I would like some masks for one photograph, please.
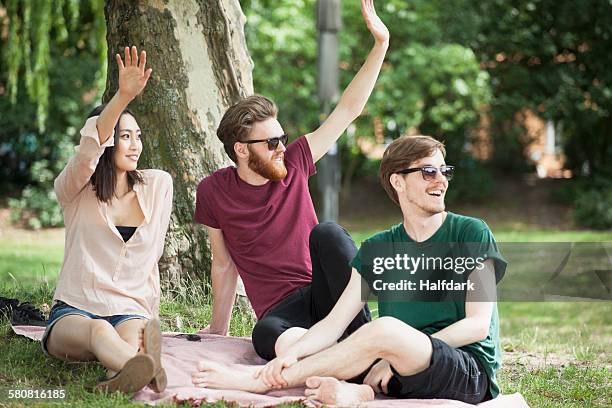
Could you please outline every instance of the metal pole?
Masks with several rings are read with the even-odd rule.
[[[339,62],[337,33],[341,27],[341,0],[317,0],[318,59],[318,96],[321,107],[320,122],[324,121],[331,111],[331,106],[339,98]],[[335,142],[326,155],[320,160],[317,180],[322,199],[321,221],[338,221],[339,207],[340,167],[337,146]]]

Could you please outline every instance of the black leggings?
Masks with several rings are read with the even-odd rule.
[[[268,311],[263,318],[258,321],[253,330],[252,341],[258,356],[270,361],[276,357],[275,346],[277,339],[283,332],[292,327],[300,327],[308,329],[313,325],[327,316],[334,306],[349,282],[352,270],[350,263],[356,254],[357,250],[355,244],[347,231],[337,224],[329,222],[317,224],[310,233],[309,246],[312,265],[312,283],[304,287],[297,289]],[[370,312],[366,304],[345,331],[341,339],[352,333],[364,324],[371,320]]]

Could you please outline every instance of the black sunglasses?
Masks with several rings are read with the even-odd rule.
[[[438,171],[449,181],[454,177],[455,166],[451,166],[443,165],[439,169],[433,166],[426,166],[415,168],[409,168],[396,172],[402,174],[407,174],[415,172],[420,171],[424,180],[431,181],[435,179]]]
[[[239,142],[247,144],[261,143],[266,142],[269,150],[272,151],[276,150],[280,141],[285,147],[287,144],[289,136],[285,134],[281,136],[265,139],[252,140],[242,141]]]

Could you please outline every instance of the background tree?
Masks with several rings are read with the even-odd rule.
[[[376,175],[378,165],[365,159],[357,144],[357,137],[375,137],[374,123],[382,124],[378,131],[388,141],[404,133],[416,131],[434,136],[446,141],[449,153],[466,174],[465,180],[480,176],[478,196],[487,195],[487,172],[480,171],[481,165],[469,155],[467,150],[474,131],[478,126],[482,109],[490,100],[488,74],[480,67],[473,50],[444,38],[442,29],[438,24],[442,7],[423,0],[410,1],[389,0],[378,11],[392,35],[386,61],[365,112],[356,122],[354,137],[343,137],[338,141],[341,152],[344,194],[348,191],[352,182],[358,177]],[[279,102],[279,118],[290,134],[298,136],[315,128],[318,122],[316,59],[315,0],[249,0],[242,2],[248,22],[246,30],[249,49],[255,62],[254,73],[255,89]],[[371,37],[361,20],[358,2],[344,1],[342,5],[343,27],[340,33],[341,88],[346,87],[366,57]],[[474,198],[473,191],[459,181],[451,194],[465,198]]]
[[[525,169],[524,144],[527,139],[525,129],[518,119],[526,108],[556,123],[560,137],[560,145],[567,158],[566,167],[572,170],[575,177],[572,190],[568,197],[575,205],[575,219],[579,225],[594,228],[612,228],[612,105],[612,53],[612,3],[606,0],[586,0],[578,2],[546,0],[493,1],[477,2],[463,0],[445,3],[440,25],[445,28],[445,36],[472,48],[491,78],[493,96],[490,112],[492,126],[490,132],[494,145],[493,163],[502,170],[515,172]]]
[[[610,131],[612,127],[612,73],[609,68],[612,63],[612,55],[608,52],[612,46],[612,3],[604,0],[586,0],[578,3],[547,0],[527,0],[508,2],[498,0],[487,2],[460,1],[445,9],[444,22],[459,20],[462,24],[442,24],[447,27],[446,36],[471,47],[491,76],[495,101],[491,110],[496,123],[510,120],[523,109],[530,108],[543,117],[561,123],[561,131],[569,168],[577,174],[598,174],[609,177],[612,173],[612,145]],[[508,132],[493,132],[495,139],[508,138]]]
[[[0,33],[3,67],[0,106],[2,113],[0,160],[8,177],[3,179],[5,191],[25,185],[20,198],[11,200],[15,218],[24,218],[33,228],[61,224],[62,217],[53,192],[53,180],[64,165],[78,139],[78,132],[87,114],[99,100],[105,83],[107,96],[116,91],[116,65],[112,63],[106,84],[107,42],[111,45],[109,58],[113,63],[114,54],[124,46],[133,44],[147,51],[150,65],[155,70],[146,91],[131,105],[143,127],[144,152],[141,166],[165,169],[173,175],[175,188],[174,210],[161,270],[168,282],[177,283],[188,274],[204,276],[209,270],[210,256],[204,229],[193,224],[196,185],[202,177],[227,164],[228,160],[215,134],[217,124],[226,108],[238,98],[252,93],[251,61],[246,48],[243,31],[244,18],[237,0],[220,0],[203,3],[195,1],[169,1],[164,3],[91,0],[87,2],[59,0],[36,7],[29,0],[12,0],[0,3],[0,20],[4,29]]]
[[[0,1],[0,103],[0,191],[3,195],[24,188],[20,197],[9,201],[14,210],[12,215],[15,220],[22,220],[33,228],[62,224],[62,215],[52,192],[52,182],[63,166],[71,152],[84,117],[92,108],[99,96],[105,79],[106,55],[105,29],[103,15],[103,0],[83,2],[64,0],[37,2],[20,0]]]
[[[363,156],[356,138],[379,136],[385,143],[405,132],[428,133],[446,141],[454,163],[460,167],[462,177],[454,179],[451,200],[472,201],[491,191],[492,173],[519,175],[532,170],[524,152],[527,133],[518,118],[526,108],[559,124],[560,143],[568,159],[567,164],[578,177],[566,200],[575,204],[577,221],[584,226],[612,227],[612,220],[610,184],[612,153],[610,113],[612,97],[611,78],[612,5],[606,0],[564,1],[542,0],[493,0],[485,2],[429,0],[385,0],[378,11],[393,34],[388,57],[366,111],[357,121],[354,132],[340,139],[344,193],[355,180],[376,175],[378,163]],[[61,225],[61,214],[52,192],[52,181],[72,149],[85,114],[99,101],[106,84],[106,32],[103,0],[57,0],[42,2],[23,0],[0,0],[0,193],[12,197],[13,216],[35,227]],[[275,99],[280,108],[279,119],[289,134],[297,136],[317,127],[315,0],[241,0],[240,5],[247,15],[246,38],[254,63],[254,89]],[[205,34],[195,33],[168,19],[173,38],[189,35],[190,41],[166,42],[162,28],[139,27],[154,36],[148,39],[152,52],[167,55],[161,48],[170,47],[173,59],[189,42],[199,51],[224,53],[204,41],[232,28],[216,18],[239,7],[237,0],[212,2],[209,11],[196,10],[191,2],[149,8],[161,14],[182,13],[181,20],[201,26]],[[160,89],[148,90],[142,101],[151,96],[172,98],[158,101],[159,107],[146,102],[152,109],[166,108],[182,98],[182,91],[166,91],[173,84],[199,84],[188,92],[190,105],[201,104],[217,91],[206,78],[212,75],[207,66],[231,84],[233,72],[224,65],[196,65],[186,76],[180,72],[168,82],[160,76]],[[343,28],[340,34],[341,87],[346,86],[363,61],[371,40],[359,14],[358,2],[343,1]],[[484,113],[490,119],[489,134],[493,143],[493,158],[488,164],[477,161],[470,155],[470,143]],[[127,25],[148,1],[141,6],[124,6],[126,14],[117,18],[116,28],[137,36]],[[155,154],[161,158],[172,148],[161,138]],[[195,124],[200,127],[205,110],[197,108]],[[196,162],[195,177],[210,170]],[[148,164],[157,165],[163,161],[152,155]],[[239,25],[244,21],[238,13],[231,21]],[[215,122],[215,111],[206,123]],[[138,21],[149,24],[146,15]],[[205,128],[206,139],[212,130]],[[177,152],[171,157],[182,160]]]
[[[165,253],[159,267],[173,285],[189,274],[203,276],[210,270],[210,254],[204,229],[193,222],[196,186],[202,178],[229,163],[216,133],[216,128],[226,108],[238,99],[253,92],[251,75],[252,63],[247,50],[243,32],[244,17],[237,0],[214,0],[203,3],[195,0],[172,0],[162,3],[113,1],[106,1],[107,42],[109,47],[109,70],[105,99],[110,98],[117,88],[116,65],[112,63],[115,54],[128,44],[147,51],[147,61],[153,72],[146,90],[131,105],[143,131],[143,167],[159,168],[169,171],[174,180],[174,205],[170,228],[166,240]]]

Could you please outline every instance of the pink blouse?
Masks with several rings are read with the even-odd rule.
[[[96,125],[98,116],[88,119],[81,132],[80,144],[75,149],[76,153],[56,179],[54,185],[57,198],[62,207],[65,221],[65,250],[63,263],[54,297],[78,308],[100,316],[123,314],[139,314],[149,318],[159,316],[160,286],[158,262],[163,252],[165,236],[167,231],[172,207],[173,190],[172,177],[162,170],[140,170],[145,183],[133,185],[139,204],[144,214],[144,221],[129,240],[125,242],[109,217],[106,203],[99,202],[89,181],[104,150],[114,144],[114,134],[101,146]]]

